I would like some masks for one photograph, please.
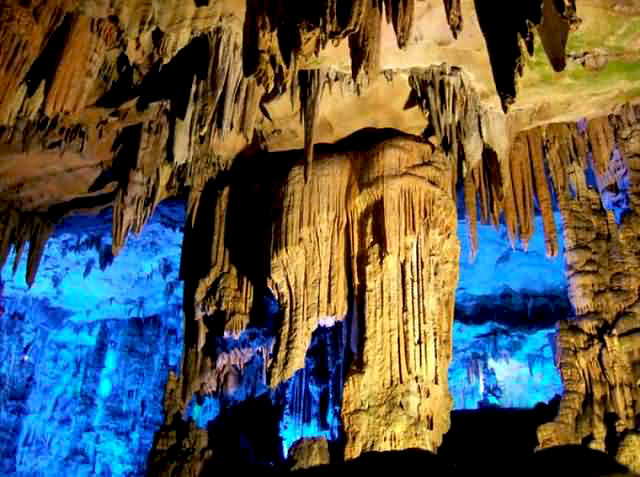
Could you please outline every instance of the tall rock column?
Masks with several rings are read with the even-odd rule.
[[[458,270],[459,245],[456,233],[456,210],[451,187],[452,165],[441,152],[431,150],[430,146],[398,142],[381,154],[372,154],[359,178],[360,189],[356,208],[351,212],[355,238],[354,265],[354,289],[361,342],[353,368],[345,383],[342,413],[346,441],[345,459],[355,458],[363,452],[420,448],[435,451],[449,427],[451,400],[448,390],[448,367],[451,355],[451,335]]]
[[[640,294],[640,172],[640,108],[626,107],[620,115],[590,122],[586,135],[591,143],[590,163],[594,173],[595,187],[589,187],[585,181],[577,180],[582,175],[569,173],[574,197],[559,192],[558,197],[565,225],[566,263],[570,298],[576,310],[576,319],[560,323],[556,343],[556,359],[563,379],[565,391],[556,420],[537,429],[540,447],[567,444],[579,444],[586,439],[593,448],[610,451],[616,450],[605,446],[605,439],[616,433],[612,442],[635,441],[628,438],[638,431],[637,423],[640,416]],[[556,170],[563,145],[550,139],[550,167]],[[613,428],[607,428],[607,415],[613,416]],[[556,188],[563,182],[554,177]]]
[[[185,237],[182,268],[185,279],[185,316],[185,352],[181,376],[173,376],[166,392],[167,424],[160,433],[152,461],[162,468],[170,454],[192,441],[201,446],[193,451],[200,463],[214,454],[213,436],[181,424],[192,397],[231,395],[254,359],[261,363],[260,384],[275,389],[304,367],[313,332],[320,326],[332,326],[336,321],[348,320],[351,352],[355,355],[344,388],[342,414],[346,442],[345,457],[350,460],[367,451],[419,448],[435,451],[448,428],[451,400],[448,390],[448,367],[451,355],[451,335],[458,270],[459,245],[456,234],[457,216],[452,183],[453,163],[441,149],[419,138],[388,131],[363,131],[334,145],[316,148],[313,168],[307,177],[300,152],[240,159],[225,179],[223,175],[204,189],[192,229]],[[259,299],[269,289],[281,309],[273,329],[260,323]],[[222,340],[241,339],[245,331],[268,336],[240,349]]]

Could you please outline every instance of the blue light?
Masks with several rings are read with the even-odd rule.
[[[3,268],[0,327],[0,473],[5,476],[68,476],[144,476],[147,456],[152,445],[154,433],[163,422],[163,391],[169,369],[178,367],[182,345],[182,287],[177,275],[182,235],[178,225],[183,219],[182,205],[163,205],[163,214],[147,225],[140,237],[130,237],[120,256],[107,260],[111,234],[110,217],[104,215],[98,219],[74,219],[63,223],[47,244],[35,284],[29,291],[24,281],[26,260],[20,262],[16,275],[12,276],[10,267]]]
[[[163,205],[139,238],[131,237],[119,257],[110,257],[110,217],[78,223],[79,218],[64,224],[48,243],[35,285],[30,291],[24,282],[25,260],[21,261],[15,278],[8,267],[2,271],[0,342],[0,473],[9,476],[144,476],[146,457],[163,419],[163,391],[169,369],[178,372],[182,347],[182,285],[177,276],[184,215],[180,206]],[[496,319],[495,305],[478,314],[478,305],[497,304],[513,308],[515,297],[558,297],[566,292],[563,258],[545,259],[541,220],[536,219],[536,231],[528,251],[511,250],[503,230],[479,226],[480,250],[475,264],[467,263],[468,242],[465,223],[459,225],[462,253],[456,313],[475,313],[474,322],[456,320],[453,332],[454,351],[449,382],[456,408],[473,408],[487,404],[528,408],[562,391],[551,353],[552,324],[512,326]],[[284,457],[293,443],[303,437],[339,438],[341,431],[340,412],[345,361],[344,327],[340,321],[330,328],[319,327],[314,333],[305,360],[305,367],[275,390],[269,390],[264,381],[263,354],[258,354],[244,365],[237,388],[229,395],[208,396],[191,401],[186,414],[204,429],[230,408],[252,397],[268,395],[281,414],[279,429]],[[263,328],[250,328],[238,338],[219,339],[219,352],[240,348],[269,348],[273,324],[281,311],[271,295],[262,299]],[[550,321],[565,317],[567,304],[550,302]],[[522,309],[534,310],[530,300]],[[514,315],[511,322],[524,319]]]
[[[199,403],[197,398],[193,398],[187,410],[187,417],[192,418],[199,428],[206,429],[209,423],[215,420],[220,412],[220,401],[218,397],[209,395],[202,398],[202,403]]]
[[[454,409],[474,409],[488,405],[504,407],[530,408],[541,402],[545,402],[562,393],[562,382],[553,361],[552,344],[556,320],[567,318],[571,311],[566,292],[567,287],[564,269],[562,231],[560,213],[554,213],[560,250],[557,258],[548,259],[545,254],[542,218],[535,216],[535,232],[529,243],[527,253],[519,247],[512,249],[503,226],[499,230],[487,225],[478,225],[479,251],[475,263],[467,261],[469,246],[467,222],[459,221],[458,233],[461,244],[460,278],[456,296],[456,319],[453,330],[453,354],[449,370],[449,388],[454,400]]]
[[[297,371],[291,379],[280,386],[285,395],[283,412],[280,424],[280,435],[282,439],[283,455],[286,457],[291,446],[301,438],[323,437],[330,441],[337,439],[341,431],[340,408],[341,408],[344,368],[345,345],[343,333],[343,322],[337,322],[331,328],[320,327],[315,330],[305,358],[305,368]]]

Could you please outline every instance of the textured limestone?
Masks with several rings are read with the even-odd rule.
[[[640,435],[637,433],[629,433],[624,439],[620,445],[620,447],[616,456],[616,460],[627,467],[631,472],[640,473]]]
[[[305,469],[322,465],[326,465],[330,463],[330,457],[328,443],[325,438],[312,438],[310,439],[302,439],[296,442],[289,451],[290,455],[289,460],[291,463],[290,471]]]
[[[453,170],[447,156],[438,148],[415,137],[394,134],[389,139],[375,140],[390,132],[370,131],[356,135],[340,144],[318,150],[310,176],[305,181],[303,164],[295,163],[272,186],[266,171],[240,178],[201,199],[192,235],[201,238],[207,225],[212,226],[211,256],[202,278],[185,288],[195,290],[194,315],[187,314],[187,343],[183,385],[183,410],[193,393],[205,394],[218,391],[210,372],[216,351],[206,337],[221,319],[226,333],[242,331],[235,328],[237,316],[249,317],[243,323],[250,323],[252,293],[268,286],[279,304],[283,315],[276,331],[276,347],[263,353],[268,367],[268,381],[273,388],[293,376],[295,371],[302,368],[313,330],[327,323],[344,319],[351,308],[352,337],[357,358],[345,385],[342,411],[347,439],[346,457],[352,458],[367,450],[385,450],[418,447],[434,450],[448,427],[448,414],[451,404],[446,378],[451,349],[451,331],[459,248],[456,236],[456,218],[451,177]],[[259,260],[237,254],[248,237],[265,268],[260,269]],[[388,425],[377,425],[382,418]]]
[[[637,371],[638,349],[637,331],[640,326],[637,314],[638,291],[637,262],[638,201],[636,163],[639,152],[638,118],[640,112],[637,107],[626,107],[617,115],[597,122],[586,131],[591,139],[592,163],[597,183],[588,188],[577,166],[573,177],[565,172],[568,168],[551,167],[563,174],[554,179],[565,226],[566,262],[569,285],[569,297],[576,311],[576,319],[561,323],[556,342],[557,363],[562,375],[565,391],[556,420],[538,429],[540,447],[581,442],[586,438],[592,448],[606,450],[605,439],[609,437],[604,415],[611,413],[615,418],[615,431],[618,439],[635,430],[640,408]],[[551,161],[586,161],[583,132],[577,131],[568,140],[578,145],[573,154],[556,153],[550,156]],[[612,205],[606,197],[614,189],[629,201]],[[557,187],[558,182],[574,188],[564,193]],[[608,146],[616,141],[620,149],[620,157]],[[599,156],[603,149],[610,152],[609,161]]]
[[[30,242],[28,281],[33,282],[42,247],[55,221],[66,214],[113,206],[113,252],[120,250],[129,232],[139,232],[161,199],[189,189],[189,226],[183,260],[186,302],[185,358],[182,373],[167,386],[167,416],[184,411],[193,394],[232,393],[246,364],[259,353],[265,366],[263,379],[275,388],[302,367],[313,330],[351,315],[355,365],[346,383],[343,411],[349,458],[361,452],[414,446],[434,450],[448,425],[449,398],[446,381],[457,257],[454,185],[463,180],[467,221],[499,224],[502,212],[513,244],[530,240],[536,207],[542,212],[549,256],[556,255],[552,203],[554,195],[565,218],[570,295],[579,319],[559,331],[558,355],[568,391],[550,437],[541,430],[543,446],[562,438],[572,442],[591,435],[596,448],[604,445],[603,413],[615,412],[621,433],[634,428],[635,303],[637,299],[634,174],[638,152],[637,108],[627,107],[617,116],[588,122],[587,130],[572,124],[534,125],[596,112],[637,96],[637,8],[621,1],[585,0],[582,24],[574,1],[530,0],[508,8],[499,16],[488,0],[287,1],[240,1],[116,0],[107,2],[29,0],[0,6],[0,260],[13,245],[19,253]],[[282,322],[275,326],[276,343],[218,353],[213,342],[217,332],[237,338],[250,327],[255,303],[271,292],[282,309]],[[426,141],[404,135],[359,138],[325,149],[313,146],[318,140],[334,143],[357,130],[382,124],[416,134],[426,128]],[[162,447],[208,447],[189,429]],[[303,149],[303,153],[263,155],[263,151]],[[594,169],[595,187],[590,188],[585,170]],[[173,473],[199,473],[196,464]],[[478,241],[471,226],[472,257]],[[593,59],[596,46],[607,62]]]
[[[487,113],[482,115],[481,135],[500,157],[509,149],[492,143],[487,131],[495,129],[494,139],[510,137],[496,119],[496,97],[489,69],[500,49],[493,45],[503,40],[519,55],[518,34],[530,40],[536,23],[543,49],[556,71],[564,67],[568,29],[578,24],[574,3],[533,0],[514,10],[510,28],[486,23],[485,2],[389,0],[381,2],[335,0],[303,6],[285,0],[259,1],[188,2],[148,0],[119,0],[111,2],[32,1],[8,2],[1,9],[0,46],[0,200],[20,213],[43,212],[52,223],[68,213],[115,206],[113,251],[120,249],[129,231],[138,232],[161,199],[175,193],[184,186],[200,190],[207,179],[230,167],[234,157],[254,140],[270,149],[295,149],[304,146],[309,170],[315,140],[335,141],[363,127],[390,125],[409,133],[419,132],[425,125],[414,112],[401,110],[393,98],[409,92],[407,71],[447,62],[465,69]],[[451,139],[455,155],[456,138],[462,138],[470,164],[479,160],[477,126],[461,106],[463,128],[451,137],[444,134],[440,141]],[[513,113],[517,132],[530,115],[546,120],[559,113],[525,104]],[[353,91],[350,105],[324,87],[335,81]],[[497,91],[504,97],[503,84],[511,84],[515,68],[496,76]],[[432,112],[441,107],[445,118],[452,112],[446,95],[429,106]],[[637,8],[615,8],[611,13],[616,19],[638,15]],[[586,32],[574,32],[587,38],[600,28],[585,20]],[[634,44],[635,36],[612,39],[615,44]],[[589,15],[603,0],[589,0]],[[360,117],[343,124],[344,112]],[[282,107],[286,91],[296,100]],[[467,94],[471,111],[475,111],[473,94]],[[434,127],[443,126],[433,113]],[[323,76],[331,69],[334,81]],[[405,71],[393,80],[393,71]],[[608,45],[603,54],[611,59]],[[575,58],[586,52],[572,51]]]

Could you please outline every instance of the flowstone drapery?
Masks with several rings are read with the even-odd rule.
[[[417,447],[435,451],[448,427],[451,401],[448,391],[447,371],[451,353],[451,333],[459,248],[456,233],[456,214],[451,178],[452,164],[438,148],[416,137],[389,135],[389,131],[368,131],[328,149],[319,148],[310,177],[306,181],[301,160],[280,174],[241,176],[240,170],[232,171],[229,183],[202,197],[192,231],[187,233],[185,245],[204,236],[206,223],[212,236],[205,242],[211,258],[198,257],[195,244],[184,257],[202,262],[202,277],[186,276],[186,290],[193,291],[193,309],[187,310],[185,362],[181,378],[172,380],[174,391],[168,389],[167,414],[184,412],[191,399],[225,391],[229,378],[223,351],[216,348],[213,335],[238,337],[255,326],[255,297],[269,289],[280,305],[281,318],[274,328],[275,340],[247,351],[234,366],[234,372],[241,373],[245,364],[259,353],[266,369],[263,379],[274,389],[302,368],[313,330],[346,318],[353,363],[345,382],[342,412],[346,442],[345,458],[353,458],[367,450],[387,450]],[[248,239],[254,249],[243,247]],[[389,139],[371,141],[386,134]]]

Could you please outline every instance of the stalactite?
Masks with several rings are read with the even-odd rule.
[[[303,167],[297,166],[291,170],[282,192],[282,216],[274,222],[272,231],[270,287],[282,309],[284,317],[279,333],[278,343],[271,370],[270,382],[272,387],[291,377],[296,370],[303,367],[305,354],[310,342],[312,332],[316,329],[321,318],[330,317],[340,320],[346,316],[348,305],[347,297],[348,285],[347,268],[347,250],[345,206],[352,179],[350,161],[333,159],[319,155],[314,166],[312,175],[305,181]]]
[[[604,177],[607,171],[609,162],[615,145],[614,132],[607,116],[599,118],[595,118],[588,121],[587,132],[591,147],[594,170],[598,178]]]
[[[477,217],[476,189],[472,174],[468,174],[464,179],[464,192],[465,212],[465,216],[468,224],[470,249],[469,258],[469,262],[474,263],[478,248]]]
[[[364,20],[359,29],[348,37],[350,51],[352,74],[354,81],[360,81],[362,73],[365,78],[372,78],[378,73],[379,67],[381,24],[381,6],[376,5],[373,1],[366,1],[365,6]]]
[[[528,147],[530,156],[532,170],[534,178],[535,191],[537,196],[540,210],[543,220],[546,253],[548,257],[555,257],[557,254],[557,247],[556,228],[553,216],[553,211],[551,198],[544,166],[543,156],[544,152],[543,147],[543,139],[540,131],[532,131],[527,134]]]
[[[462,16],[460,0],[443,0],[447,21],[451,30],[453,37],[457,38],[458,34],[462,31],[463,25],[463,20]]]
[[[29,287],[33,286],[42,255],[49,236],[53,233],[54,227],[50,221],[36,216],[33,221],[31,227],[30,241],[27,265],[27,272],[26,281]]]
[[[95,19],[81,15],[72,19],[72,25],[44,106],[45,115],[51,116],[60,113],[76,113],[85,107],[89,96],[93,91],[94,82],[103,63],[106,50],[112,47],[116,40],[117,27],[108,20],[104,19]]]
[[[480,26],[486,42],[496,87],[503,109],[506,113],[515,100],[517,92],[516,77],[523,74],[524,61],[521,43],[526,44],[529,56],[533,54],[533,27],[537,26],[547,56],[556,71],[561,71],[565,66],[565,50],[570,24],[569,19],[576,15],[566,11],[562,16],[557,9],[557,2],[553,0],[528,0],[509,7],[502,16],[496,16],[493,3],[485,0],[475,0],[475,6]]]
[[[304,131],[305,181],[308,181],[311,175],[311,171],[314,152],[315,131],[316,120],[319,112],[319,107],[324,86],[324,75],[322,71],[317,70],[304,70],[299,72],[299,85],[301,118],[304,125]]]
[[[139,234],[144,225],[151,216],[157,205],[164,197],[165,186],[169,178],[170,170],[162,165],[166,154],[166,146],[169,135],[169,127],[168,118],[162,108],[157,108],[157,119],[146,122],[141,129],[138,150],[134,152],[137,156],[134,165],[128,176],[128,180],[125,187],[119,189],[114,202],[113,219],[113,235],[112,250],[115,255],[124,244],[129,231]]]
[[[542,5],[542,19],[538,29],[542,45],[549,60],[554,70],[558,72],[564,70],[566,65],[565,50],[571,25],[571,18],[575,18],[575,3],[567,6],[564,1],[560,2],[553,0],[543,0]],[[557,9],[559,2],[566,11],[560,11]]]
[[[525,250],[533,233],[533,221],[534,215],[532,190],[531,169],[529,151],[527,140],[525,135],[519,135],[514,142],[510,158],[511,183],[513,188],[513,195],[516,214],[518,225],[519,237]]]
[[[409,80],[413,95],[422,111],[428,115],[429,124],[433,127],[435,136],[446,151],[451,153],[454,163],[458,161],[459,151],[464,151],[465,168],[469,170],[473,168],[477,162],[481,160],[484,142],[480,128],[481,120],[480,103],[476,93],[468,83],[461,69],[444,64],[438,66],[420,70],[412,70]]]
[[[482,160],[480,161],[474,169],[470,173],[476,189],[480,198],[480,214],[482,224],[489,224],[490,204],[490,196],[489,198],[490,189],[487,182]]]
[[[0,123],[5,124],[13,124],[26,99],[32,95],[41,83],[33,84],[36,80],[31,78],[31,85],[24,84],[30,70],[41,54],[54,33],[62,23],[66,15],[68,5],[62,2],[47,2],[34,11],[30,8],[15,2],[4,4],[0,12],[0,41],[3,46],[0,52]],[[27,91],[32,87],[34,91]]]
[[[391,21],[395,32],[397,43],[399,48],[403,48],[407,45],[413,24],[413,20],[415,5],[415,0],[385,0],[385,9],[387,22]]]
[[[512,248],[515,248],[515,246],[519,232],[519,227],[515,205],[513,178],[510,161],[504,160],[501,165],[501,175],[503,179],[504,193],[504,211],[505,223],[509,240]]]

